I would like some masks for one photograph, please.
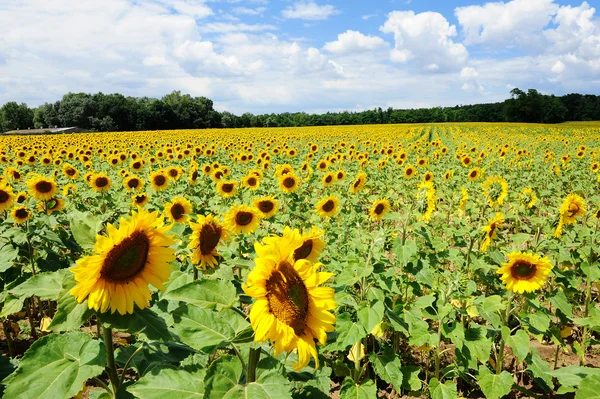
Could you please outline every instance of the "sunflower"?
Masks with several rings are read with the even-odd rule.
[[[536,195],[530,187],[525,187],[527,188],[524,188],[521,194],[520,201],[522,206],[523,205],[525,208],[529,209],[533,208],[536,204],[538,199]]]
[[[324,187],[328,187],[332,185],[336,180],[335,174],[333,172],[329,172],[325,174],[322,179],[322,183]]]
[[[21,204],[25,202],[28,198],[27,193],[23,192],[20,192],[16,194],[16,198],[15,201],[19,204]]]
[[[426,221],[426,222],[430,220],[435,210],[436,204],[436,191],[433,182],[429,181],[424,181],[418,185],[417,198],[417,206],[418,210],[421,214],[421,220]]]
[[[279,208],[279,202],[274,198],[270,196],[266,196],[268,197],[263,197],[254,199],[252,204],[259,212],[260,216],[264,219],[268,219],[275,215]]]
[[[14,220],[16,224],[21,224],[31,219],[32,215],[30,210],[27,207],[23,206],[17,206],[12,209],[11,214],[12,219]]]
[[[167,167],[166,173],[169,179],[177,181],[181,177],[182,173],[182,169],[180,167],[172,166],[168,168]]]
[[[132,201],[132,205],[135,206],[142,207],[149,202],[149,195],[146,193],[138,193],[133,196]]]
[[[164,227],[163,221],[157,212],[150,213],[140,208],[139,212],[132,212],[132,217],[120,219],[120,225],[118,229],[111,224],[107,225],[108,237],[98,235],[94,249],[95,254],[76,260],[77,265],[70,269],[77,284],[70,292],[80,304],[87,298],[88,308],[104,313],[110,309],[111,313],[118,311],[121,315],[134,313],[134,303],[141,309],[148,307],[151,296],[148,284],[162,290],[166,289],[163,283],[169,279],[172,267],[169,263],[175,260],[174,249],[170,248],[176,241],[170,236],[166,234],[170,227]]]
[[[192,211],[192,205],[190,201],[185,198],[181,197],[175,197],[169,202],[165,204],[164,211],[164,215],[170,222],[175,223],[175,222],[186,223],[189,219],[189,215]]]
[[[21,181],[22,177],[21,171],[20,173],[19,170],[13,167],[8,167],[4,172],[7,177],[12,180],[16,182]]]
[[[563,226],[576,223],[576,218],[585,214],[587,210],[586,209],[585,203],[582,197],[576,194],[570,194],[564,199],[560,208],[558,225],[552,236],[559,238],[562,234],[563,230]]]
[[[386,199],[381,199],[375,201],[369,211],[370,218],[379,222],[385,214],[389,212],[390,208],[390,202]]]
[[[149,178],[149,180],[154,190],[158,192],[158,191],[162,191],[166,189],[167,188],[169,184],[169,180],[167,176],[164,171],[160,170],[156,170],[158,171],[152,173]]]
[[[135,191],[141,191],[146,183],[138,176],[136,175],[131,175],[127,177],[126,177],[123,182],[124,187],[130,192]]]
[[[299,187],[300,183],[300,179],[296,177],[294,173],[287,173],[279,178],[278,181],[280,190],[285,193],[292,193],[296,191]]]
[[[78,178],[79,176],[79,171],[74,167],[68,163],[63,164],[63,174],[69,179],[74,180]]]
[[[296,229],[292,239],[271,239],[268,244],[262,245],[257,243],[255,246],[258,256],[255,260],[256,265],[249,275],[243,287],[244,292],[255,299],[250,312],[250,321],[255,332],[254,341],[259,342],[270,341],[274,346],[276,355],[284,351],[290,352],[296,349],[298,353],[298,362],[293,365],[296,370],[300,370],[310,362],[311,357],[315,359],[315,368],[319,367],[318,355],[315,344],[315,338],[323,346],[326,342],[328,332],[334,331],[335,316],[328,311],[335,308],[334,289],[319,286],[332,277],[332,273],[317,272],[322,265],[305,259],[295,260],[293,255],[304,243]]]
[[[249,234],[255,231],[258,227],[260,223],[260,213],[256,208],[243,205],[235,205],[224,215],[224,224],[226,229],[234,234]]]
[[[29,192],[35,199],[40,200],[48,200],[55,196],[58,192],[58,188],[56,183],[53,179],[49,179],[45,177],[39,175],[35,175],[35,176],[27,180],[27,185],[29,188]]]
[[[467,189],[463,187],[461,190],[461,197],[459,203],[459,213],[460,215],[464,215],[466,210],[467,202],[469,197]]]
[[[533,292],[543,287],[553,267],[548,258],[533,253],[513,252],[507,255],[508,262],[502,264],[496,273],[501,274],[500,279],[507,289],[516,293]]]
[[[503,222],[504,224],[504,217],[501,212],[497,212],[494,218],[488,220],[488,225],[482,228],[485,233],[485,238],[481,246],[481,251],[486,252],[492,242],[497,236],[497,232]]]
[[[65,200],[55,197],[47,201],[43,202],[42,201],[38,202],[37,207],[40,212],[45,212],[48,214],[50,214],[54,212],[58,212],[64,209],[65,204]]]
[[[339,212],[339,205],[340,201],[336,196],[330,195],[330,196],[322,199],[317,203],[316,207],[316,211],[319,216],[328,218],[333,216]]]
[[[337,171],[335,175],[337,181],[342,181],[344,180],[346,176],[346,172],[345,171],[340,169],[340,170]]]
[[[62,195],[66,197],[68,197],[70,194],[75,193],[78,191],[78,187],[74,184],[70,183],[70,184],[65,185],[62,190]]]
[[[479,168],[474,168],[470,170],[467,176],[469,180],[474,181],[478,180],[481,177],[482,173],[481,169]]]
[[[363,172],[359,173],[358,173],[353,183],[350,188],[350,192],[354,194],[355,194],[362,190],[364,187],[366,183],[367,178],[367,174]]]
[[[190,241],[188,248],[192,250],[191,256],[193,264],[198,265],[205,270],[207,266],[212,267],[216,267],[218,263],[215,257],[219,255],[216,249],[220,242],[227,241],[229,237],[223,225],[215,218],[211,215],[205,216],[199,216],[197,223],[190,222],[190,226],[192,230],[190,237]]]
[[[220,196],[224,198],[229,198],[234,196],[237,192],[237,182],[233,180],[223,180],[217,182],[217,191]]]
[[[243,186],[252,190],[256,190],[258,189],[260,185],[260,181],[258,177],[254,175],[249,175],[245,177],[244,177],[241,182]]]
[[[6,182],[0,182],[0,211],[4,211],[11,207],[13,203],[15,197],[12,189]]]
[[[192,168],[189,175],[188,182],[192,185],[196,185],[198,182],[198,177],[200,176],[197,168]]]
[[[91,186],[94,191],[99,192],[109,192],[111,185],[111,178],[107,174],[103,173],[97,173],[92,176],[90,182]]]
[[[508,185],[507,180],[499,176],[492,176],[487,178],[482,185],[484,195],[490,207],[499,206],[503,205],[504,200],[508,195]]]
[[[413,166],[409,165],[405,168],[404,172],[404,176],[406,179],[410,179],[416,175],[417,173],[417,172]]]

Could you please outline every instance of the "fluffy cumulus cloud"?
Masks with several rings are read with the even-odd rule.
[[[442,14],[435,12],[425,12],[416,14],[412,11],[394,11],[388,15],[388,19],[380,29],[382,32],[394,35],[395,46],[390,55],[392,61],[404,63],[412,60],[426,70],[434,71],[453,68],[464,64],[468,57],[468,50],[460,43],[455,42],[453,38],[457,36],[456,26],[450,24]]]
[[[365,35],[357,31],[348,30],[340,35],[339,33],[337,40],[325,44],[324,49],[333,53],[345,54],[350,53],[369,51],[377,49],[386,46],[386,42],[382,38],[375,36]]]
[[[315,21],[328,19],[330,16],[338,14],[340,12],[332,5],[319,5],[313,1],[301,1],[296,3],[292,6],[288,7],[282,11],[283,17],[287,19],[299,19]]]
[[[561,6],[550,0],[513,0],[456,8],[457,25],[452,25],[445,16],[437,12],[392,11],[383,16],[384,4],[366,7],[353,17],[345,9],[340,11],[327,0],[294,0],[279,6],[266,0],[106,0],[102,2],[63,0],[0,1],[0,104],[13,100],[35,105],[59,99],[66,92],[117,92],[133,96],[161,96],[174,90],[211,97],[219,110],[261,113],[304,110],[311,112],[369,109],[376,106],[411,107],[497,101],[506,98],[510,87],[537,88],[544,92],[598,92],[600,88],[600,22],[595,9],[587,2]],[[307,23],[312,26],[298,34],[297,26]],[[361,24],[360,32],[355,27],[353,18]]]

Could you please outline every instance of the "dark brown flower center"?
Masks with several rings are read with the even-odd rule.
[[[224,183],[222,186],[222,191],[226,193],[230,193],[233,192],[234,186],[234,184],[230,183]]]
[[[283,184],[287,189],[294,187],[295,183],[296,185],[296,180],[292,177],[288,177],[283,180]]]
[[[132,166],[133,166],[133,169],[139,169],[141,167],[141,163],[138,161],[136,162],[134,162]]]
[[[107,186],[109,182],[107,178],[105,177],[98,177],[97,179],[96,177],[95,183],[96,187],[101,188],[105,187]]]
[[[185,214],[185,210],[184,206],[178,203],[175,203],[171,208],[171,214],[174,220],[175,218],[176,222],[178,220]]]
[[[169,172],[169,176],[173,177],[177,177],[178,175],[178,170],[176,169],[170,169]]]
[[[528,280],[532,278],[536,273],[536,266],[526,261],[521,260],[517,262],[511,266],[511,274],[513,278],[520,280]]]
[[[323,211],[328,212],[332,211],[334,209],[335,205],[334,201],[332,200],[328,200],[328,201],[324,203],[322,207]]]
[[[139,204],[144,202],[146,200],[146,196],[144,195],[136,195],[135,198],[135,202]]]
[[[280,321],[293,328],[295,333],[300,336],[304,334],[304,330],[306,326],[306,321],[309,311],[309,299],[307,289],[303,281],[291,264],[287,262],[282,262],[267,281],[266,284],[267,298],[270,312]]]
[[[158,175],[154,177],[154,182],[156,186],[163,186],[166,182],[166,177],[162,175]]]
[[[0,203],[3,204],[7,202],[10,198],[10,194],[6,191],[4,190],[0,190]]]
[[[328,175],[327,177],[326,175],[325,182],[327,183],[331,183],[333,179],[333,176],[332,175]]]
[[[131,178],[133,179],[129,179],[127,183],[128,187],[134,189],[138,187],[140,183],[139,179],[135,178]]]
[[[236,214],[235,221],[236,219],[236,224],[240,226],[245,226],[251,223],[254,217],[252,213],[244,211],[241,211]]]
[[[251,177],[247,180],[247,184],[250,186],[255,186],[257,182],[256,178],[252,177]]]
[[[377,204],[374,211],[375,213],[375,214],[379,215],[384,211],[385,207],[384,205],[380,203],[381,204]]]
[[[14,171],[12,175],[14,179],[18,180],[18,178],[19,180],[21,176],[20,172],[16,171]]]
[[[340,171],[337,175],[337,179],[340,180],[344,178],[344,174],[341,172]]]
[[[361,184],[361,179],[357,179],[354,184],[353,186],[356,190]]]
[[[72,168],[67,168],[66,173],[69,176],[74,176],[76,174],[76,170]]]
[[[28,217],[29,216],[29,212],[27,209],[23,208],[20,208],[15,211],[15,216],[20,219],[24,219]]]
[[[295,250],[293,255],[295,260],[305,259],[311,254],[313,246],[313,240],[311,239],[306,239],[300,247]]]
[[[17,203],[22,203],[28,198],[24,195],[22,194],[17,197]]]
[[[47,193],[52,191],[53,186],[51,182],[43,180],[35,184],[36,191],[37,191],[41,193]]]
[[[273,201],[268,200],[264,200],[259,202],[258,203],[258,209],[262,212],[266,214],[270,212],[274,209],[275,203],[274,205]]]
[[[191,175],[191,179],[192,181],[196,181],[198,177],[198,171],[196,170],[194,170]]]
[[[204,225],[199,233],[200,249],[201,255],[206,255],[211,254],[218,244],[221,238],[222,228],[212,223]]]
[[[409,168],[409,169],[406,170],[406,175],[408,176],[412,175],[413,171],[413,170]]]
[[[473,178],[477,176],[477,171],[472,171],[470,174],[471,177]]]
[[[492,222],[489,227],[488,237],[492,237],[497,227],[495,222]]]
[[[578,213],[580,208],[579,207],[576,203],[571,203],[569,206],[568,210],[569,216],[573,216],[577,214]]]
[[[145,267],[150,246],[150,241],[144,232],[136,231],[131,235],[124,239],[110,250],[106,256],[100,272],[102,278],[114,283],[122,283],[130,281],[140,273]]]

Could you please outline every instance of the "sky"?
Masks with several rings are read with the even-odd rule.
[[[509,98],[511,88],[535,88],[543,93],[560,95],[573,92],[600,94],[600,1],[515,0],[494,2],[433,0],[299,0],[0,0],[0,104],[10,101],[24,102],[31,106],[58,100],[67,92],[120,93],[129,96],[160,97],[175,90],[212,99],[217,110],[243,113],[357,111],[378,107],[411,108],[494,102]]]

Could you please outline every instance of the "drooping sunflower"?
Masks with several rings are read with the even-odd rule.
[[[191,185],[195,185],[198,183],[198,179],[200,175],[197,168],[192,168],[189,176],[188,181]]]
[[[507,289],[516,293],[533,292],[543,287],[553,267],[548,258],[533,253],[513,252],[507,255],[508,262],[502,264],[496,273],[501,274],[500,279]]]
[[[319,216],[328,218],[333,216],[339,212],[339,208],[340,200],[335,196],[331,195],[324,198],[319,201],[316,205],[316,211]]]
[[[366,183],[367,178],[367,174],[363,172],[359,173],[358,173],[354,181],[350,187],[349,191],[354,194],[355,194],[362,190],[364,187]]]
[[[499,206],[503,205],[504,200],[508,195],[508,185],[507,180],[499,176],[492,176],[487,178],[482,185],[484,195],[490,207]]]
[[[280,190],[285,193],[292,193],[296,191],[299,187],[300,183],[300,179],[291,172],[281,176],[278,180]]]
[[[237,182],[233,180],[221,180],[217,182],[217,191],[220,196],[224,198],[229,198],[234,196],[237,192]]]
[[[423,181],[418,185],[417,198],[417,209],[421,215],[420,219],[426,222],[430,220],[436,207],[436,190],[434,185],[432,181]]]
[[[58,192],[58,187],[54,179],[50,179],[39,175],[35,175],[35,176],[27,180],[27,185],[29,188],[29,192],[35,199],[40,200],[48,200],[54,197]]]
[[[265,197],[257,198],[253,200],[253,206],[259,211],[260,215],[263,219],[268,219],[275,215],[279,208],[279,202],[274,198],[270,196]]]
[[[386,213],[388,213],[391,207],[389,201],[386,199],[381,199],[374,201],[369,211],[369,215],[373,220],[380,221]]]
[[[165,190],[169,185],[169,179],[164,171],[160,170],[157,170],[150,175],[149,180],[154,190],[158,192],[161,191]]]
[[[522,192],[520,199],[521,205],[528,209],[529,209],[533,208],[536,204],[538,199],[536,195],[530,187],[525,187]]]
[[[569,194],[563,201],[560,208],[559,215],[559,220],[555,231],[553,234],[554,237],[560,238],[562,234],[564,225],[567,225],[576,223],[576,218],[585,214],[587,210],[584,201],[582,197],[576,194]]]
[[[97,192],[109,192],[111,185],[111,178],[107,174],[103,173],[95,173],[91,178],[90,183],[93,190]]]
[[[23,192],[20,192],[16,194],[16,198],[15,201],[19,204],[21,204],[27,201],[28,197],[27,193]]]
[[[497,236],[497,232],[503,222],[504,224],[504,217],[501,212],[497,212],[494,218],[488,220],[488,225],[482,228],[485,233],[485,237],[483,243],[482,241],[481,250],[482,252],[486,252],[490,245]]]
[[[183,197],[174,197],[170,202],[166,203],[163,211],[164,215],[170,222],[175,223],[177,222],[182,223],[186,223],[189,219],[189,215],[192,211],[192,205],[190,201]]]
[[[138,176],[136,175],[130,175],[123,180],[123,184],[126,189],[130,192],[135,191],[141,191],[146,183]]]
[[[12,205],[15,197],[12,188],[5,182],[0,182],[0,211],[4,211],[10,208]]]
[[[146,193],[138,193],[133,196],[132,201],[132,205],[135,206],[142,207],[149,202],[149,195]]]
[[[172,267],[169,263],[175,260],[174,249],[170,248],[176,241],[167,233],[171,226],[164,226],[163,220],[157,212],[150,213],[141,209],[127,218],[121,218],[119,228],[109,224],[107,226],[108,236],[97,236],[93,255],[84,257],[76,261],[77,265],[70,269],[77,284],[70,292],[80,304],[87,298],[87,307],[103,313],[109,310],[113,313],[117,310],[121,315],[134,313],[134,304],[143,309],[149,305],[151,295],[148,283],[161,290],[165,289],[164,282],[168,280]]]
[[[269,243],[263,245],[256,243],[255,248],[258,256],[255,260],[256,265],[243,286],[245,293],[255,299],[250,312],[250,320],[255,333],[254,341],[259,342],[270,341],[275,348],[275,354],[297,350],[299,361],[293,365],[297,371],[310,363],[311,357],[315,359],[315,368],[319,367],[318,355],[315,344],[315,338],[322,346],[326,343],[327,333],[334,330],[335,315],[328,311],[335,308],[334,289],[320,286],[332,277],[332,273],[317,272],[321,264],[313,263],[306,259],[294,260],[293,253],[302,246],[303,241],[296,229],[293,240],[271,239]]]
[[[56,197],[44,202],[42,201],[38,202],[37,207],[40,212],[46,212],[48,215],[54,212],[58,212],[64,209],[65,204],[65,200],[61,198]]]
[[[190,241],[188,248],[192,250],[191,256],[193,264],[198,265],[203,269],[207,267],[216,267],[218,263],[216,257],[220,256],[216,249],[220,242],[227,241],[229,237],[225,228],[213,215],[199,216],[197,223],[189,222],[193,232],[190,236]]]
[[[32,215],[31,211],[26,207],[24,206],[17,206],[12,209],[11,214],[12,219],[14,220],[16,224],[21,224],[31,219]]]
[[[249,234],[255,231],[258,227],[260,223],[260,215],[256,208],[243,205],[234,205],[224,216],[224,224],[226,229],[233,234]]]

